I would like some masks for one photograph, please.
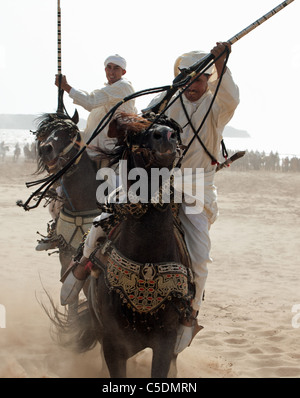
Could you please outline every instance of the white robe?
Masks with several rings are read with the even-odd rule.
[[[180,215],[180,217],[185,234],[185,240],[191,257],[196,286],[196,295],[192,305],[195,310],[199,310],[203,295],[208,272],[207,267],[207,263],[211,262],[210,252],[211,244],[209,234],[209,230],[211,225],[216,219],[218,215],[217,196],[217,192],[214,182],[214,178],[216,165],[212,165],[211,159],[196,138],[184,157],[181,167],[182,169],[189,168],[196,170],[196,168],[203,168],[204,172],[204,211],[197,214],[189,214],[188,209],[183,203]],[[224,128],[233,116],[235,110],[239,103],[239,90],[232,78],[231,71],[227,68],[211,110],[205,122],[200,131],[199,136],[209,152],[213,155],[215,159],[219,160],[220,145]],[[218,79],[208,83],[208,89],[204,95],[197,101],[193,103],[187,100],[183,94],[182,99],[194,127],[197,131],[209,107],[218,83]],[[190,125],[187,125],[188,122],[179,97],[170,107],[166,112],[167,116],[175,120],[183,129],[181,137],[183,145],[188,145],[194,134]],[[164,96],[163,92],[159,97],[152,100],[151,105],[157,103]],[[171,99],[173,100],[178,94]]]
[[[83,139],[86,143],[91,136],[104,116],[119,102],[124,98],[134,93],[133,87],[129,81],[124,78],[123,78],[112,84],[106,84],[106,86],[101,89],[97,89],[90,93],[81,90],[71,89],[69,95],[73,100],[74,104],[77,104],[91,112],[88,118],[86,127],[83,133]],[[116,139],[111,139],[107,137],[108,127],[107,125],[89,144],[104,149],[112,149]],[[117,112],[138,113],[133,99],[122,104],[117,110]],[[93,156],[93,152],[87,149],[89,154]]]

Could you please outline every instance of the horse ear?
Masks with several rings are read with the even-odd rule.
[[[74,123],[77,125],[79,121],[79,115],[77,110],[76,108],[74,114],[71,119],[73,122]]]

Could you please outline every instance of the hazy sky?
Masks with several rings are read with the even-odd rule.
[[[89,0],[61,0],[62,18],[62,72],[67,75],[69,83],[75,87],[89,91],[102,87],[105,81],[103,62],[108,55],[118,53],[127,59],[127,77],[137,90],[169,84],[173,81],[173,65],[176,58],[182,53],[193,50],[210,51],[217,41],[226,41],[279,4],[281,0],[191,0],[187,1],[169,0],[117,0],[111,1]],[[247,130],[252,137],[268,142],[272,141],[281,153],[287,144],[300,154],[300,125],[299,121],[300,107],[299,93],[300,89],[300,0],[295,0],[291,4],[233,45],[228,64],[240,89],[241,102],[230,124],[235,128]],[[57,71],[57,0],[0,0],[0,113],[25,113],[36,114],[55,111],[57,106],[57,89],[54,85],[54,78]],[[150,102],[151,97],[147,96],[136,102],[139,111]],[[70,114],[76,109],[65,93],[65,104]],[[80,117],[86,118],[88,113],[78,106]]]

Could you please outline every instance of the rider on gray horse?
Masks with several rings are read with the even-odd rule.
[[[74,104],[78,104],[90,112],[85,130],[82,134],[85,143],[90,137],[103,117],[108,113],[110,109],[127,96],[134,93],[133,85],[128,80],[123,77],[126,73],[127,62],[124,58],[116,54],[108,57],[104,62],[106,76],[107,82],[103,88],[97,89],[90,93],[81,90],[77,90],[70,86],[67,81],[65,76],[56,75],[55,84],[68,93],[73,100]],[[56,224],[61,206],[61,202],[53,201],[48,208],[52,219],[48,226],[48,236],[40,240],[35,249],[39,251],[53,249],[57,246]],[[110,149],[114,141],[107,138],[107,127],[90,143],[91,147],[86,149],[92,159],[96,152],[91,148],[94,146],[103,149]],[[133,113],[137,112],[134,100],[130,100],[119,107],[120,112]],[[60,188],[57,190],[58,196],[63,194]]]

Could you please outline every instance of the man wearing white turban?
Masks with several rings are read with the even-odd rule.
[[[91,136],[104,116],[119,102],[124,98],[134,93],[133,85],[128,80],[123,77],[126,73],[127,64],[125,59],[119,55],[115,54],[110,56],[105,59],[104,63],[107,82],[103,88],[97,89],[90,93],[82,90],[77,90],[69,85],[65,75],[60,76],[56,74],[55,84],[63,90],[66,91],[73,100],[74,104],[78,104],[90,112],[85,130],[82,134],[82,138],[86,142]],[[55,230],[56,221],[59,215],[60,206],[56,200],[49,209],[53,222],[51,230],[46,238],[43,238],[36,247],[36,250],[48,250],[56,247]],[[92,149],[93,145],[103,150],[112,149],[116,141],[107,137],[108,125],[90,143],[91,148],[87,148],[87,153],[92,157],[98,153]],[[117,112],[137,113],[134,99],[124,103],[118,108]]]
[[[190,344],[197,328],[197,323],[196,319],[203,299],[205,285],[208,273],[207,264],[212,262],[210,255],[211,242],[209,234],[210,226],[218,217],[217,194],[214,179],[216,168],[215,160],[218,160],[223,129],[233,116],[235,110],[239,103],[239,90],[232,78],[230,70],[225,67],[218,93],[206,120],[198,135],[205,147],[204,149],[198,139],[194,139],[181,162],[181,169],[190,168],[195,172],[196,168],[203,168],[204,174],[204,210],[196,214],[189,212],[188,208],[183,202],[180,212],[180,218],[185,234],[185,239],[192,263],[196,293],[192,302],[193,312],[192,319],[184,325],[180,326],[175,352],[179,353]],[[220,57],[215,64],[198,77],[196,76],[192,84],[185,90],[181,100],[177,99],[166,112],[167,116],[174,119],[183,129],[181,136],[183,145],[188,145],[204,118],[209,108],[224,66],[226,56],[225,49],[231,50],[230,44],[225,42],[219,42],[211,51],[215,58]],[[208,54],[198,51],[192,51],[177,58],[174,67],[175,77],[179,74],[182,69],[187,68]],[[163,94],[151,102],[150,107],[162,99]],[[178,92],[172,99],[179,96]]]
[[[69,85],[64,74],[61,79],[61,89],[68,92],[74,103],[81,106],[90,112],[85,129],[83,133],[83,138],[86,142],[95,130],[99,123],[109,110],[124,98],[134,93],[133,85],[128,80],[123,77],[126,73],[127,64],[125,59],[119,55],[115,54],[110,56],[105,59],[104,63],[107,82],[103,88],[97,89],[90,93],[82,90],[77,90]],[[98,147],[102,149],[111,149],[116,140],[107,138],[108,125],[96,136],[89,145]],[[121,105],[118,109],[118,112],[137,113],[134,100],[130,100]],[[59,75],[56,75],[55,85],[59,86]],[[93,156],[94,152],[87,147],[88,155]]]

